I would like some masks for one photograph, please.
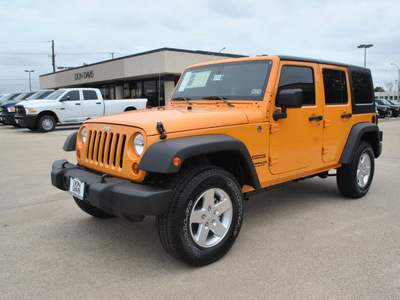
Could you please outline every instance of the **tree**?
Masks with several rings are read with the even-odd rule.
[[[385,91],[382,87],[378,86],[376,88],[375,86],[374,92],[385,92]]]

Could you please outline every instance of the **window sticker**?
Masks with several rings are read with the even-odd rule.
[[[212,77],[212,81],[222,81],[222,80],[224,76],[224,74],[218,74],[216,75],[215,75]]]
[[[204,72],[193,73],[186,87],[187,88],[194,88],[205,87],[207,83],[209,77],[211,73],[211,71],[202,71]]]
[[[252,89],[251,94],[254,95],[260,95],[262,91],[262,89]]]
[[[183,92],[185,89],[191,78],[192,74],[192,72],[188,72],[184,75],[186,76],[184,77],[178,91],[181,92]]]

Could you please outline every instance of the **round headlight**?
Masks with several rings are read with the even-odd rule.
[[[86,143],[87,135],[87,131],[86,127],[83,127],[82,131],[81,132],[81,136],[83,143]]]
[[[145,144],[144,137],[141,133],[137,133],[134,138],[134,149],[137,155],[139,156],[143,154]]]

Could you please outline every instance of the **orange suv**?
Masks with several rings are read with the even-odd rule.
[[[86,121],[77,132],[70,135],[63,146],[65,151],[76,151],[78,164],[74,165],[65,160],[54,162],[51,176],[53,185],[70,193],[79,207],[88,214],[100,218],[119,216],[133,221],[142,220],[145,215],[157,215],[157,228],[162,245],[170,255],[188,264],[200,266],[209,264],[219,259],[227,253],[237,238],[243,221],[243,200],[273,185],[314,176],[325,177],[336,174],[339,191],[347,197],[356,198],[364,196],[370,188],[374,173],[374,159],[380,155],[382,147],[382,132],[378,129],[371,73],[368,69],[336,63],[294,57],[276,56],[251,57],[201,64],[189,67],[184,71],[167,106],[112,115]]]

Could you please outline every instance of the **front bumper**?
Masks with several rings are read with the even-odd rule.
[[[167,211],[173,194],[172,190],[133,183],[127,180],[111,177],[102,176],[96,173],[91,172],[82,167],[70,163],[66,160],[60,160],[53,163],[51,174],[51,179],[52,185],[62,190],[68,191],[69,187],[70,177],[78,178],[85,183],[84,199],[92,205],[105,211],[110,212],[118,216],[143,215],[159,215],[163,214]]]
[[[8,113],[1,113],[0,116],[1,121],[6,125],[11,125],[16,124],[15,121],[15,112],[11,113],[7,112]]]
[[[28,128],[29,127],[33,127],[37,125],[36,123],[37,115],[20,115],[16,114],[14,118],[15,118],[15,122],[22,127]]]

